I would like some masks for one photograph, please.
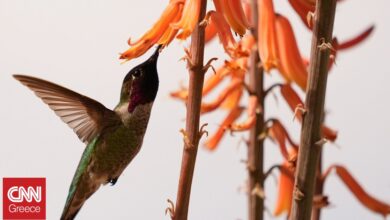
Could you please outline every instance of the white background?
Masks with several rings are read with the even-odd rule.
[[[20,73],[36,76],[55,82],[100,101],[111,109],[117,104],[122,79],[130,69],[149,55],[121,65],[117,54],[127,49],[126,40],[131,36],[135,39],[151,26],[158,17],[168,1],[152,0],[148,1],[56,0],[0,0],[0,129],[1,133],[0,154],[0,177],[47,177],[47,219],[58,219],[62,211],[70,182],[84,147],[72,130],[60,121],[55,114],[28,90],[12,78],[11,74]],[[327,124],[339,131],[338,146],[329,144],[325,147],[325,164],[339,163],[345,165],[370,193],[390,203],[389,146],[390,117],[389,90],[390,73],[389,68],[389,3],[385,0],[370,1],[356,0],[342,2],[338,7],[334,34],[341,40],[350,38],[375,22],[376,28],[373,36],[358,47],[339,54],[337,65],[329,76],[326,106],[328,111]],[[189,43],[176,41],[161,54],[158,65],[161,84],[142,150],[113,187],[107,186],[103,187],[87,201],[77,219],[170,219],[164,216],[167,198],[175,200],[182,150],[182,138],[179,131],[184,125],[184,105],[171,99],[168,94],[182,83],[187,83],[185,63],[177,61],[183,56],[182,48]],[[200,147],[198,155],[191,198],[189,219],[247,219],[246,195],[238,190],[244,183],[246,176],[245,166],[239,161],[247,157],[244,145],[238,147],[240,138],[245,135],[238,135],[224,139],[217,151],[211,153]],[[331,207],[323,211],[323,219],[382,219],[379,215],[373,214],[362,206],[344,186],[335,175],[331,175],[325,186],[325,193],[330,196]],[[292,132],[294,139],[298,141],[299,124],[291,120],[292,116],[281,97],[277,103],[273,98],[267,98],[267,115],[281,118]],[[302,53],[308,56],[311,36],[303,26],[286,1],[276,3],[277,10],[287,15],[293,22]],[[266,167],[282,161],[278,149],[268,140],[266,146]],[[266,183],[266,207],[273,211],[276,196],[275,181],[270,178]],[[216,129],[224,114],[217,114],[203,118],[201,122],[209,122],[208,130],[212,132]],[[221,47],[216,39],[207,49],[207,58],[223,54]],[[266,82],[279,80],[276,72]],[[267,220],[273,218],[266,213]]]

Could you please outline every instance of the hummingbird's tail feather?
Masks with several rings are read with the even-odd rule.
[[[77,214],[85,202],[93,193],[97,191],[101,184],[91,180],[88,173],[85,173],[81,178],[77,187],[73,192],[71,191],[70,190],[69,195],[65,206],[61,217],[61,220],[72,220]]]
[[[105,183],[106,179],[100,178],[88,169],[93,162],[92,153],[95,145],[96,139],[94,139],[93,142],[88,145],[84,152],[72,181],[69,191],[65,206],[63,212],[61,216],[61,220],[73,220],[85,202],[93,193],[97,191],[102,183]]]
[[[73,220],[79,211],[81,209],[76,210],[78,211],[71,213],[73,214],[64,215],[64,213],[61,217],[61,220]]]

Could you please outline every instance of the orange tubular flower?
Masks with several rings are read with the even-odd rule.
[[[372,33],[375,27],[374,24],[367,29],[358,35],[348,40],[341,43],[340,44],[336,38],[333,39],[332,44],[334,50],[331,51],[331,54],[329,66],[329,71],[330,71],[334,64],[337,56],[338,51],[340,51],[351,48],[359,44],[369,37]]]
[[[221,140],[225,133],[227,129],[241,114],[244,109],[240,107],[232,109],[232,110],[224,120],[222,124],[218,129],[216,133],[208,139],[205,143],[206,148],[210,150],[214,150],[217,146]]]
[[[276,217],[277,216],[281,215],[283,212],[287,212],[289,216],[290,213],[292,198],[293,189],[294,185],[294,181],[292,178],[285,174],[281,173],[279,178],[278,189],[278,196],[276,206],[273,213]],[[283,163],[283,168],[288,169],[288,162]]]
[[[286,84],[280,87],[281,93],[290,108],[295,114],[294,116],[300,121],[302,121],[302,111],[296,111],[296,108],[299,107],[304,108],[303,103],[302,101],[296,92],[292,89],[290,85]]]
[[[278,142],[279,147],[281,152],[283,156],[286,160],[289,160],[289,156],[286,144],[286,142],[287,140],[294,149],[296,152],[298,149],[298,145],[294,143],[291,139],[289,134],[288,134],[286,129],[284,127],[280,122],[279,120],[275,119],[272,120],[272,125],[269,129],[269,134],[271,138]]]
[[[369,37],[372,33],[375,27],[373,24],[372,26],[371,26],[360,34],[353,38],[344,42],[339,44],[337,49],[340,50],[342,50],[350,48],[355,46],[363,41]]]
[[[202,96],[205,96],[214,89],[222,82],[225,77],[231,73],[231,70],[224,65],[218,69],[217,70],[215,74],[206,79],[202,92]],[[186,100],[188,96],[188,89],[184,88],[182,88],[177,91],[172,92],[170,93],[171,97],[176,98],[182,100]]]
[[[205,29],[205,43],[209,43],[211,41],[216,37],[218,32],[217,29],[216,25],[214,21],[210,19]]]
[[[390,204],[386,204],[385,202],[380,201],[373,197],[368,194],[348,171],[345,167],[337,165],[333,165],[326,171],[323,178],[326,178],[330,172],[330,171],[334,169],[340,178],[348,188],[354,195],[364,206],[372,211],[380,214],[386,218],[386,216],[390,214]]]
[[[289,106],[290,108],[295,114],[294,116],[295,116],[301,123],[303,118],[302,116],[304,105],[302,101],[299,97],[297,93],[292,89],[290,85],[286,84],[281,86],[281,93],[284,98]],[[327,140],[334,142],[337,138],[337,131],[335,131],[328,127],[324,125],[321,126],[322,134]],[[300,110],[296,108],[298,108],[303,108]]]
[[[280,170],[280,175],[278,183],[278,196],[275,209],[273,213],[276,217],[277,216],[281,215],[283,212],[287,212],[288,217],[289,216],[292,202],[294,185],[294,175],[292,170],[291,169],[290,164],[287,160],[281,165]],[[297,153],[294,149],[290,154],[290,158],[295,157]]]
[[[258,108],[258,100],[256,96],[253,95],[249,97],[249,102],[247,110],[248,117],[244,122],[240,123],[235,123],[230,126],[230,129],[233,131],[243,131],[248,130],[255,124],[256,120],[256,112]]]
[[[247,70],[247,62],[248,60],[246,56],[245,58],[241,58],[228,62],[225,63],[225,66],[229,68],[231,71],[231,80],[239,80],[242,82],[246,81],[245,80],[245,74]],[[237,107],[241,99],[243,92],[244,88],[242,83],[241,86],[229,95],[224,101],[221,106],[222,108],[230,110],[231,109]],[[249,46],[249,42],[244,43],[244,42],[246,38],[245,36],[240,43],[241,46],[242,44],[242,49],[246,49],[247,43]]]
[[[121,54],[120,59],[124,59],[129,60],[138,57],[142,55],[155,44],[164,36],[166,32],[170,32],[170,23],[174,22],[181,10],[184,0],[172,0],[169,4],[163,13],[158,21],[154,24],[152,28],[148,31],[139,39],[135,42],[129,42],[130,47],[131,46],[128,50]],[[167,40],[166,43],[170,43]]]
[[[321,131],[323,135],[327,139],[332,142],[335,142],[337,138],[338,134],[337,131],[334,130],[330,128],[325,125],[322,125],[321,130]]]
[[[176,36],[178,39],[185,40],[192,32],[197,24],[200,11],[200,0],[186,0],[185,3],[183,11],[183,15],[180,20],[176,23],[172,24],[172,26],[176,29],[182,29],[181,33],[180,33]]]
[[[226,53],[232,57],[235,57],[234,52],[237,46],[237,44],[231,32],[229,24],[228,24],[223,16],[219,13],[214,11],[207,12],[206,19],[210,20],[210,23],[214,23],[217,28],[217,33],[220,40],[224,48]]]
[[[303,4],[310,5],[308,6],[313,6],[314,7],[316,3],[316,0],[297,0],[299,1]]]
[[[248,28],[249,28],[249,23],[246,17],[240,0],[214,0],[214,4],[216,8],[217,12],[221,13],[225,18],[227,22],[234,31],[241,36],[243,36]]]
[[[234,68],[230,63],[226,61],[224,65],[221,67],[217,69],[216,73],[207,78],[205,81],[202,92],[202,96],[206,96],[207,95],[213,90],[224,80],[226,76],[231,75],[237,75],[237,73],[232,73],[239,70],[238,67],[234,66]],[[171,97],[179,99],[184,101],[187,99],[188,95],[188,89],[184,88],[182,88],[177,91],[172,92],[170,93]],[[232,95],[236,93],[236,91],[232,91]],[[231,95],[227,96],[227,100],[229,99]]]
[[[178,29],[173,28],[171,25],[170,25],[164,34],[160,39],[157,44],[161,44],[164,47],[168,46],[170,43],[175,37],[177,35]],[[183,5],[180,5],[179,11],[178,11],[177,15],[173,18],[172,22],[177,22],[180,20],[183,10]]]
[[[242,84],[242,81],[240,80],[233,80],[229,85],[229,86],[224,89],[219,95],[217,98],[217,99],[210,103],[202,103],[201,106],[201,114],[203,114],[214,110],[219,107],[224,100],[233,92],[237,90]]]
[[[253,36],[254,35],[246,35],[246,36],[242,38],[241,43],[242,46],[244,50],[246,50],[248,53],[249,54],[256,42]]]
[[[208,94],[210,92],[218,85],[219,85],[226,76],[231,73],[231,70],[224,65],[218,69],[217,70],[215,74],[206,79],[202,92],[202,96],[204,96]]]
[[[231,24],[229,21],[229,23],[235,31],[235,32],[242,36],[245,34],[246,30],[250,28],[250,24],[247,17],[246,16],[243,5],[240,0],[227,0],[226,8],[227,7],[228,7],[228,11],[225,16],[230,17],[229,15],[234,18]],[[243,28],[242,32],[236,31]]]
[[[306,27],[308,27],[310,30],[312,27],[312,25],[308,23],[308,21],[307,17],[309,12],[314,12],[315,9],[313,5],[305,4],[307,3],[300,1],[302,0],[288,0],[290,4],[297,13]]]
[[[236,107],[241,99],[243,93],[243,89],[242,86],[232,92],[230,94],[224,101],[221,105],[220,107],[224,109],[231,109]]]
[[[262,61],[264,70],[268,73],[272,68],[277,67],[278,59],[278,46],[277,44],[275,22],[276,18],[275,14],[272,0],[258,0],[258,11],[259,16],[258,21],[259,25],[258,34],[258,45],[259,55]]]
[[[176,98],[183,101],[186,101],[188,97],[188,90],[184,88],[181,88],[180,90],[172,92],[170,94],[171,97]]]
[[[288,82],[293,81],[304,91],[306,90],[306,87],[308,75],[306,67],[302,60],[303,60],[298,48],[296,41],[290,22],[285,17],[281,15],[276,15],[276,32],[278,48],[278,53],[280,60],[278,67],[283,76],[287,79]]]
[[[247,19],[249,23],[249,26],[252,27],[254,26],[251,24],[252,20],[252,13],[251,9],[252,11],[251,7],[252,7],[250,2],[248,1],[242,1],[242,5],[244,12],[245,16]]]

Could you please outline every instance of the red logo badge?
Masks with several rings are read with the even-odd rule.
[[[46,182],[45,178],[3,178],[3,219],[46,219]]]

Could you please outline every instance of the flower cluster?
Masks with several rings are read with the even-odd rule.
[[[184,40],[188,38],[198,24],[200,11],[200,0],[171,0],[165,9],[160,18],[141,38],[134,42],[130,40],[128,42],[130,48],[120,55],[120,59],[124,59],[129,60],[141,56],[155,44],[159,44],[164,47],[170,44],[175,37],[180,40]],[[227,51],[234,50],[235,46],[234,40],[230,29],[241,36],[244,35],[249,27],[249,23],[246,19],[242,5],[240,0],[213,0],[216,10],[217,11],[210,11],[202,24],[206,26],[208,22],[213,23],[214,30],[217,31]]]
[[[250,5],[240,0],[213,0],[215,10],[209,10],[204,18],[200,18],[200,0],[170,0],[158,21],[141,37],[135,41],[128,40],[130,48],[121,54],[120,58],[128,60],[141,56],[154,45],[158,44],[166,47],[176,38],[180,40],[186,40],[198,25],[206,25],[205,41],[210,42],[213,38],[218,37],[229,59],[210,76],[206,79],[202,93],[203,98],[213,92],[218,92],[217,97],[210,101],[203,101],[201,107],[201,115],[219,110],[227,111],[226,116],[218,128],[208,139],[205,143],[207,149],[212,150],[216,149],[227,131],[246,131],[252,128],[256,121],[256,117],[264,110],[261,104],[272,89],[279,88],[281,95],[292,111],[294,116],[301,123],[305,112],[304,103],[292,85],[298,86],[302,91],[306,90],[309,62],[301,53],[297,44],[293,28],[287,17],[277,12],[274,7],[273,0],[257,0],[258,10],[258,16],[257,38],[249,31],[252,27],[251,20]],[[289,215],[293,193],[293,185],[296,159],[299,145],[293,141],[287,130],[277,118],[267,119],[262,133],[257,135],[261,138],[270,138],[278,145],[285,162],[272,168],[279,168],[281,174],[279,180],[279,193],[274,214],[279,215],[286,211]],[[283,78],[284,82],[275,84],[265,91],[263,97],[258,97],[246,86],[246,82],[252,51],[257,51],[261,61],[260,68],[268,73],[272,70],[277,70]],[[363,205],[372,210],[385,216],[390,213],[390,206],[368,195],[345,168],[338,165],[333,165],[321,176],[324,182],[331,170],[336,170],[337,174]],[[375,26],[371,26],[360,34],[350,39],[340,43],[337,38],[333,38],[330,46],[331,50],[329,69],[334,65],[338,52],[355,46],[363,41],[372,33]],[[313,26],[312,21],[315,5],[315,0],[287,0],[310,32]],[[337,137],[337,132],[325,125],[322,125],[322,135],[325,140],[334,142]],[[188,96],[188,89],[183,88],[171,93],[171,96],[185,102]],[[328,204],[327,198],[321,195],[316,200],[317,206],[322,207]],[[246,111],[244,119],[239,118]]]
[[[225,17],[218,13],[220,6],[216,4],[217,11],[209,11],[203,21],[207,23],[206,32],[206,42],[210,41],[214,36],[218,36],[226,53],[230,58],[211,76],[205,82],[202,94],[204,98],[213,91],[217,91],[218,95],[213,101],[203,101],[201,107],[202,115],[220,109],[227,110],[226,116],[216,131],[208,139],[205,143],[207,149],[212,150],[216,149],[224,135],[228,131],[247,131],[255,124],[257,113],[261,112],[264,106],[260,106],[261,101],[272,89],[279,88],[281,95],[288,105],[299,122],[303,121],[304,104],[298,94],[293,88],[292,83],[305,91],[308,78],[308,71],[309,61],[299,51],[292,25],[286,17],[276,12],[272,0],[258,0],[258,42],[249,32],[236,41],[230,30],[232,26]],[[292,199],[296,157],[300,146],[294,142],[285,128],[278,119],[268,119],[263,133],[259,134],[259,138],[269,138],[276,142],[285,161],[282,165],[277,166],[281,172],[279,183],[279,194],[274,214],[279,215],[286,211],[289,215]],[[258,97],[249,90],[245,82],[248,72],[251,50],[258,50],[261,61],[261,67],[266,72],[276,69],[286,82],[274,84],[264,93],[264,97]],[[329,69],[333,66],[338,52],[354,46],[366,39],[371,33],[374,27],[372,26],[354,38],[341,43],[334,37],[332,43],[332,49]],[[289,0],[291,5],[309,29],[312,27],[309,12],[313,12],[315,6],[313,1],[301,0]],[[322,135],[324,139],[332,142],[336,141],[337,132],[326,125],[322,125]],[[183,88],[170,94],[174,97],[185,101],[188,93],[187,89]],[[317,195],[315,205],[321,207],[328,205],[327,197]],[[386,214],[386,204],[380,201],[379,205],[381,214]],[[355,191],[355,187],[349,187],[357,197],[365,197],[360,193]],[[345,180],[345,173],[350,174],[344,169],[343,173],[338,172],[341,179]],[[229,81],[224,88],[216,89],[224,81]],[[241,116],[246,110],[246,115],[242,122],[238,122]],[[244,11],[248,18],[243,20],[250,20],[250,14],[248,10]],[[249,99],[243,99],[245,92],[248,92]],[[246,4],[239,9],[241,14],[241,8],[248,9]],[[240,35],[239,29],[233,29]],[[343,181],[349,186],[349,181]],[[359,199],[363,203],[368,201]],[[370,208],[375,211],[379,209]],[[371,205],[373,200],[369,200]]]

